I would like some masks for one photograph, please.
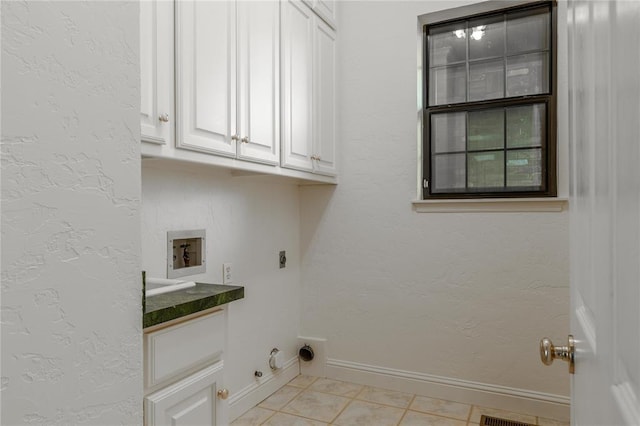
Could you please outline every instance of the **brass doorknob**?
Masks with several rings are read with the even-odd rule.
[[[554,346],[551,340],[545,336],[540,342],[540,353],[541,361],[546,365],[551,365],[554,359],[560,359],[569,362],[569,373],[574,375],[575,367],[575,342],[573,336],[569,334],[567,346]]]
[[[224,389],[224,388],[217,391],[217,395],[219,399],[225,400],[228,398],[229,394],[229,393],[228,389]]]

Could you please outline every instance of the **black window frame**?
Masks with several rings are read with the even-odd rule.
[[[426,200],[434,199],[517,198],[557,197],[557,0],[514,0],[510,1],[492,0],[486,2],[428,14],[419,17],[419,22],[422,28],[422,153],[422,198]],[[535,10],[543,7],[549,7],[551,30],[549,48],[549,93],[508,97],[495,99],[429,106],[429,49],[428,36],[430,27],[477,19],[488,18],[493,15],[521,11]],[[546,104],[546,143],[541,148],[542,165],[541,190],[524,189],[505,191],[503,186],[497,192],[485,188],[476,190],[468,188],[447,192],[432,192],[432,170],[431,163],[434,155],[431,145],[431,115],[444,112],[469,112],[525,105]],[[504,168],[505,180],[508,170]],[[467,167],[467,160],[465,155],[465,170]],[[505,164],[507,149],[505,146]]]

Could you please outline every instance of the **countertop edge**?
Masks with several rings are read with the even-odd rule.
[[[199,299],[177,304],[149,312],[143,312],[143,329],[147,328],[199,312],[229,303],[244,298],[244,287],[240,286],[234,286],[231,289],[207,296],[204,296]]]

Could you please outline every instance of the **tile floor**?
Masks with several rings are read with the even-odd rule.
[[[549,419],[421,396],[328,379],[300,375],[233,422],[232,426],[270,425],[275,426],[321,426],[325,425],[352,426],[362,425],[371,426],[467,426],[478,425],[482,414],[500,417],[541,426],[568,426],[568,423],[559,422]]]

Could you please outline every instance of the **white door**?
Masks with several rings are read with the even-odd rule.
[[[640,1],[608,1],[570,0],[568,4],[569,42],[571,197],[571,329],[576,340],[575,373],[572,377],[572,397],[571,422],[576,425],[640,425],[640,122],[640,30]]]

